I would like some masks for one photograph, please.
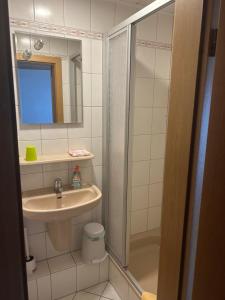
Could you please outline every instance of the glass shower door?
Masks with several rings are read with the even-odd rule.
[[[108,128],[106,134],[107,151],[108,155],[106,159],[107,181],[107,191],[106,195],[107,213],[106,218],[107,244],[110,251],[123,267],[127,265],[127,192],[128,152],[129,114],[129,87],[130,65],[130,33],[131,29],[128,25],[127,27],[115,33],[107,38],[107,58],[108,62],[107,73],[108,79],[107,100]]]

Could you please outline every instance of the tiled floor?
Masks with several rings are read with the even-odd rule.
[[[88,288],[107,281],[109,277],[108,272],[109,258],[107,257],[103,262],[95,264],[87,264],[82,261],[79,251],[62,255],[43,261],[37,263],[37,269],[33,274],[28,276],[28,286],[29,300],[54,300],[62,298],[68,295],[73,295],[73,298],[70,297],[64,298],[69,300],[74,298],[77,300],[86,298],[81,294],[77,294],[75,298],[73,294],[83,291]],[[91,299],[98,299],[102,296],[103,288],[107,291],[109,288],[105,286],[101,285],[96,290],[99,297]],[[90,296],[86,296],[87,300],[90,299]]]
[[[104,282],[89,288],[83,291],[73,294],[67,296],[59,299],[60,300],[121,300],[120,298],[113,287],[109,282]]]
[[[158,275],[159,253],[160,247],[160,243],[159,238],[152,238],[144,238],[137,241],[131,246],[130,251],[130,255],[129,270],[140,285],[143,290],[156,294],[157,294]]]

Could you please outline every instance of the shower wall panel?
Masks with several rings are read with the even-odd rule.
[[[149,231],[160,227],[161,217],[161,210],[163,187],[163,178],[165,149],[167,126],[168,105],[170,81],[171,51],[173,20],[173,9],[168,7],[136,24],[136,44],[135,67],[135,89],[134,102],[132,107],[133,117],[133,123],[131,135],[131,155],[130,159],[132,167],[132,178],[130,218],[130,231],[131,235]]]

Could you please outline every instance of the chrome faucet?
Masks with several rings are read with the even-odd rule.
[[[60,178],[56,178],[54,182],[54,192],[56,193],[57,199],[60,198],[62,198],[63,186],[62,179]]]

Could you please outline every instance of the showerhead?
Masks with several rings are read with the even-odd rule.
[[[40,39],[39,39],[34,42],[34,46],[35,50],[41,50],[43,47],[45,43],[44,40]]]

